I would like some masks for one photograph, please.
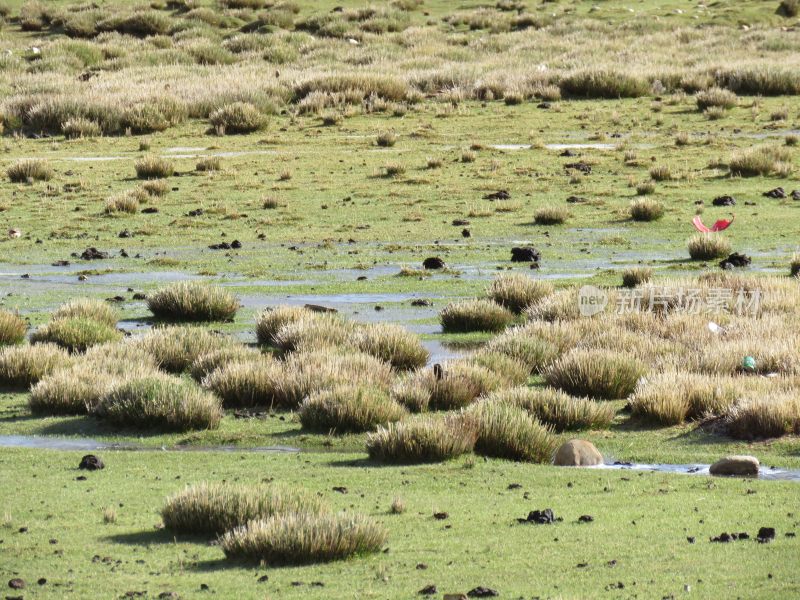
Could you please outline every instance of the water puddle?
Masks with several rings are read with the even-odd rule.
[[[150,447],[133,444],[126,444],[103,442],[87,438],[61,438],[32,436],[0,435],[0,447],[56,450],[67,451],[89,451],[106,450],[141,451],[192,452],[196,451],[213,452],[241,452],[264,453],[298,453],[301,449],[288,446],[274,446],[243,448],[232,446],[192,446]]]
[[[709,470],[710,465],[706,464],[652,464],[616,462],[612,464],[605,464],[588,468],[611,470],[630,470],[693,475],[710,475]],[[791,481],[800,481],[800,470],[794,470],[782,469],[774,467],[761,467],[757,479],[768,480]]]

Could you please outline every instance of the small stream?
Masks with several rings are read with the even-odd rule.
[[[301,449],[288,446],[241,447],[227,445],[221,446],[169,446],[155,447],[126,443],[116,443],[104,442],[88,438],[66,438],[11,435],[0,435],[0,448],[15,448],[42,449],[66,451],[97,451],[101,450],[132,451],[201,452],[283,453],[299,453]],[[637,471],[645,471],[662,473],[709,476],[709,464],[652,464],[616,462],[585,468],[598,470]],[[771,467],[761,467],[758,478],[762,480],[789,481],[800,481],[800,471]]]

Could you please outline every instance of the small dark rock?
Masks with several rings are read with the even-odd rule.
[[[132,236],[131,232],[127,229],[123,229],[125,230],[120,231],[118,235],[119,238],[123,238],[123,239],[132,237]]]
[[[367,279],[367,277],[365,276],[359,276],[355,279],[358,281],[366,281]]]
[[[766,543],[774,540],[776,533],[775,529],[772,527],[761,527],[758,532],[757,536],[757,540],[761,543]]]
[[[79,469],[90,470],[99,470],[104,469],[104,464],[101,458],[95,455],[90,454],[82,457],[79,465]]]
[[[239,240],[235,240],[231,242],[230,247],[230,248],[234,249],[238,249],[242,248],[242,244]]]
[[[441,258],[437,257],[429,257],[424,260],[422,264],[423,268],[427,270],[437,270],[445,268],[445,262]]]
[[[800,189],[796,190],[793,190],[790,195],[793,200],[800,200]]]
[[[59,260],[52,263],[52,266],[57,267],[62,267],[69,266],[70,262],[66,260]]]
[[[495,597],[499,596],[498,592],[488,587],[479,586],[467,592],[467,596],[471,598],[476,598]]]
[[[719,263],[720,268],[727,270],[735,268],[745,267],[751,265],[751,258],[744,254],[734,252]]]
[[[221,242],[221,243],[209,245],[209,249],[216,250],[227,250],[231,249],[231,244],[226,242]]]
[[[499,190],[499,191],[487,194],[488,195],[483,196],[483,199],[492,201],[497,200],[508,200],[512,198],[508,190]]]
[[[521,489],[522,487],[522,485],[518,483],[512,483],[508,485],[507,488],[509,490]]]
[[[786,198],[786,193],[783,187],[778,187],[766,192],[762,194],[765,197],[776,199],[781,199]]]
[[[538,263],[541,258],[540,252],[534,248],[530,247],[516,247],[511,250],[512,257],[511,262],[529,262]]]
[[[424,299],[415,299],[411,301],[411,305],[417,307],[425,307],[432,306],[432,302],[430,300]]]
[[[576,156],[576,153],[569,149],[565,149],[558,155],[561,157],[572,157]]]
[[[697,539],[693,536],[690,536],[686,538],[688,543],[690,544],[694,544],[696,540]]]
[[[331,489],[334,491],[343,494],[347,494],[348,492],[347,488],[343,486],[336,486]]]
[[[453,226],[463,226],[468,225],[471,223],[467,220],[461,219],[455,219],[451,222]]]
[[[43,577],[37,580],[37,584],[41,586],[41,585],[45,585],[47,583],[47,579]]]
[[[542,102],[537,105],[537,108],[542,109],[547,109],[551,108],[551,103],[547,102]]]
[[[567,197],[566,202],[572,204],[582,203],[586,203],[587,199],[583,197],[572,195],[572,196]]]
[[[147,298],[146,294],[139,292],[138,293],[134,293],[132,297],[135,300],[146,300]]]
[[[24,589],[26,585],[24,580],[19,578],[15,578],[8,581],[8,587],[12,589]]]
[[[437,594],[437,588],[435,585],[431,584],[424,587],[418,591],[418,594],[423,595],[432,595]]]
[[[437,520],[444,520],[448,518],[449,518],[449,514],[446,512],[438,512],[433,514],[433,518]]]
[[[723,195],[713,199],[712,204],[715,206],[721,207],[728,206],[733,206],[737,204],[735,198],[729,195]]]
[[[550,508],[542,510],[536,510],[529,512],[527,518],[517,520],[521,523],[550,524],[557,522],[553,512]]]
[[[471,237],[471,233],[469,229],[465,228],[464,228],[461,233],[463,238],[469,238]]]
[[[584,523],[593,522],[594,520],[593,516],[589,515],[583,515],[579,517],[578,521]]]
[[[204,214],[204,210],[202,208],[198,208],[190,211],[187,214],[187,216],[192,217],[202,216]]]
[[[155,214],[159,212],[159,209],[155,207],[146,207],[148,208],[144,208],[141,212],[143,214]]]
[[[267,575],[263,575],[256,580],[260,583],[268,582],[267,581],[269,580],[269,576]]]

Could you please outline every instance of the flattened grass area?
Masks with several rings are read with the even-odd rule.
[[[693,597],[711,598],[723,593],[749,597],[790,597],[800,592],[800,584],[794,571],[798,540],[784,535],[799,528],[798,518],[774,507],[789,507],[797,500],[797,483],[716,479],[643,473],[561,469],[482,459],[469,464],[462,460],[436,465],[375,468],[363,463],[361,454],[258,455],[235,453],[214,454],[105,452],[106,470],[89,473],[76,470],[81,453],[7,449],[0,456],[0,479],[6,524],[0,531],[3,547],[3,576],[23,578],[37,598],[92,597],[99,592],[116,598],[129,591],[147,591],[149,597],[172,591],[183,597],[200,597],[203,583],[219,596],[234,594],[241,598],[409,598],[431,583],[441,592],[464,592],[481,585],[495,589],[504,597],[612,597],[619,582],[642,597],[683,596],[687,584]],[[388,552],[320,566],[270,569],[225,563],[221,549],[201,539],[156,529],[163,500],[189,482],[214,479],[256,484],[266,477],[318,493],[335,508],[373,516],[388,528]],[[553,525],[518,525],[530,510],[549,508],[565,520]],[[708,541],[723,532],[749,532],[751,540],[719,544]],[[776,527],[777,537],[771,544],[758,544],[753,538],[761,526]],[[395,497],[402,497],[407,509],[402,515],[388,514]],[[116,523],[104,524],[102,510],[110,505],[116,508]],[[578,523],[578,516],[593,515],[594,522]],[[449,513],[445,521],[433,519],[434,512]],[[42,576],[48,580],[42,587],[34,583]],[[347,494],[332,490],[344,486]]]

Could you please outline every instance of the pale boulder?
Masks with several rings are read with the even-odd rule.
[[[710,466],[709,472],[713,475],[732,476],[758,476],[760,464],[756,457],[745,455],[736,455],[734,456],[729,456],[719,460]]]
[[[603,464],[603,458],[601,454],[592,443],[584,440],[574,439],[565,443],[559,447],[555,455],[554,462],[555,466],[593,466]]]

